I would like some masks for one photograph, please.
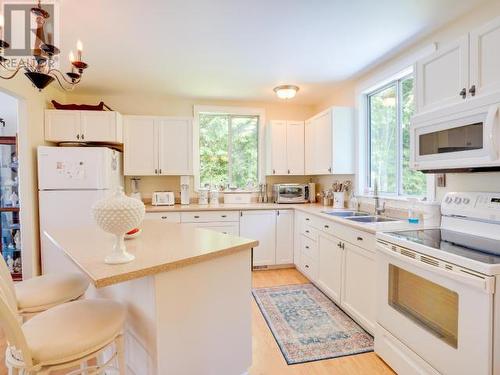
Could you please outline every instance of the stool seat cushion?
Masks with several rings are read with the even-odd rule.
[[[31,351],[34,364],[40,364],[47,365],[67,362],[97,351],[116,338],[122,331],[126,315],[125,308],[119,303],[110,300],[100,299],[80,300],[60,305],[40,313],[22,325],[27,344]]]
[[[54,306],[77,299],[84,294],[89,284],[88,278],[82,274],[74,273],[62,273],[60,274],[49,274],[32,278],[15,284],[15,290],[18,303],[18,308],[20,312],[26,313],[43,311]]]

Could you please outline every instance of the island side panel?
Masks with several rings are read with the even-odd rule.
[[[247,373],[252,361],[251,316],[251,254],[249,249],[171,271],[155,275],[155,280],[158,352],[158,374],[190,375],[194,374],[215,375],[235,375]]]
[[[127,308],[127,316],[124,333],[127,374],[138,375],[158,375],[157,370],[157,350],[156,325],[155,290],[154,292],[155,283],[154,276],[150,276],[96,289],[92,284],[86,292],[86,298],[106,298],[120,302]],[[105,355],[106,359],[111,353]]]

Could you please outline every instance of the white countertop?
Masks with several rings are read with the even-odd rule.
[[[326,214],[324,211],[338,211],[329,206],[325,206],[316,203],[312,204],[286,204],[264,203],[251,203],[249,204],[230,204],[208,205],[191,204],[189,205],[159,206],[146,205],[146,212],[182,212],[205,211],[234,211],[257,210],[275,210],[279,209],[284,210],[290,209],[308,214],[312,214],[322,218],[328,220],[370,233],[398,230],[413,229],[419,229],[423,227],[423,224],[409,224],[407,220],[403,219],[395,221],[376,223],[361,223]]]
[[[142,232],[138,237],[125,241],[127,250],[137,258],[133,261],[125,264],[115,265],[104,264],[104,257],[111,252],[115,240],[114,236],[92,227],[53,230],[49,233],[43,232],[54,244],[68,255],[73,261],[91,280],[97,288],[163,272],[231,254],[238,251],[249,250],[258,245],[258,241],[228,235],[204,229],[153,221],[144,221],[141,226]]]

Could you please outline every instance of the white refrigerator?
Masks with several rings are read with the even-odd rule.
[[[100,230],[93,219],[91,207],[97,201],[113,193],[119,186],[123,186],[122,157],[121,152],[105,147],[57,147],[39,146],[38,151],[38,173],[41,250],[42,273],[73,272],[78,271],[77,267],[58,249],[45,237],[44,231],[54,228],[66,228],[95,225],[96,230]]]

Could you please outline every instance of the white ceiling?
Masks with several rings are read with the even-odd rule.
[[[295,101],[299,103],[312,104],[321,99],[335,83],[352,77],[401,45],[461,14],[482,2],[482,0],[222,0],[151,0],[147,1],[115,0],[62,0],[61,5],[61,25],[62,51],[64,60],[79,38],[84,42],[84,58],[90,65],[77,92],[102,94],[129,92],[180,96],[184,97],[245,100],[275,100],[272,90],[275,85],[287,83],[300,85],[301,90]]]

